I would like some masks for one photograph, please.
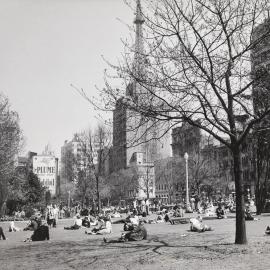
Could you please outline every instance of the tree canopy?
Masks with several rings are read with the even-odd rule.
[[[17,113],[10,108],[10,103],[8,99],[4,95],[0,93],[0,215],[1,213],[2,206],[5,201],[7,197],[8,191],[8,183],[9,179],[13,177],[15,170],[14,161],[15,163],[15,157],[19,152],[21,148],[23,140],[22,133],[19,124],[19,117]]]

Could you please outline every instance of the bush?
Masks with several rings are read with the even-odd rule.
[[[4,216],[0,218],[0,221],[3,221],[1,222],[6,221],[23,221],[27,219],[11,216]]]
[[[34,215],[36,211],[35,210],[32,206],[28,206],[24,208],[25,213],[25,217],[28,218],[29,218]]]

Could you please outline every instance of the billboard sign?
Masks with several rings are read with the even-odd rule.
[[[33,159],[33,171],[38,177],[42,185],[48,188],[52,195],[55,195],[56,191],[57,170],[57,161],[55,157],[51,156],[34,156]]]

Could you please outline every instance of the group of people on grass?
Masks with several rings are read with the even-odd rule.
[[[30,241],[41,241],[48,240],[50,239],[49,234],[49,229],[47,224],[45,220],[43,220],[39,217],[32,217],[25,228],[24,227],[23,231],[33,231],[33,234],[28,238],[24,240],[25,242]],[[9,232],[16,232],[21,231],[21,229],[15,226],[15,225],[14,221],[11,221],[9,227]],[[6,240],[7,239],[4,234],[2,227],[0,227],[0,239]]]
[[[124,219],[119,219],[116,223],[123,223],[123,232],[119,239],[110,239],[104,238],[105,243],[133,241],[138,241],[147,239],[147,231],[144,225],[146,223],[150,224],[155,223],[169,222],[173,224],[172,220],[177,218],[181,219],[184,215],[183,210],[176,205],[171,213],[167,210],[158,212],[155,219],[150,219],[146,220],[143,216],[139,218],[137,210],[134,211]],[[90,235],[107,235],[112,233],[112,223],[110,215],[100,216],[89,215],[81,217],[80,213],[76,213],[74,220],[74,224],[68,227],[64,227],[65,230],[77,230],[81,228],[85,228],[85,234]],[[42,241],[50,239],[49,232],[49,227],[56,227],[57,221],[57,209],[53,206],[49,206],[46,212],[46,216],[45,220],[40,217],[42,216],[35,216],[30,219],[27,225],[23,230],[26,231],[33,231],[33,234],[24,241]],[[190,224],[190,231],[195,232],[200,232],[211,231],[214,229],[202,222],[202,217],[200,216],[187,219]],[[219,204],[215,210],[216,218],[221,219],[226,218],[226,212],[223,205]],[[253,216],[248,206],[245,211],[245,216],[246,220],[256,220]],[[16,227],[14,221],[11,221],[9,228],[9,232],[16,232],[21,230],[20,228]],[[0,226],[0,239],[6,239],[2,228]],[[270,227],[267,228],[265,233],[270,235]]]
[[[254,219],[254,221],[258,220],[258,219],[254,217],[252,213],[250,208],[250,204],[247,204],[245,208],[245,220],[249,221],[253,221]],[[216,209],[216,215],[218,219],[220,219],[227,218],[226,213],[224,208],[220,203]]]

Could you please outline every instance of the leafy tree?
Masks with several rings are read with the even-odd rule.
[[[24,203],[27,204],[33,205],[34,204],[43,201],[44,199],[46,188],[42,185],[37,176],[37,175],[30,171],[27,176],[26,182],[25,182],[23,186],[24,196]]]
[[[18,114],[14,111],[10,109],[10,105],[9,101],[5,96],[0,93],[0,216],[2,213],[2,207],[7,198],[8,192],[8,184],[9,180],[13,177],[15,170],[14,162],[15,158],[22,146],[23,140],[21,130],[19,124],[19,118]]]
[[[51,194],[49,190],[48,189],[45,193],[45,204],[48,205],[51,203]]]

